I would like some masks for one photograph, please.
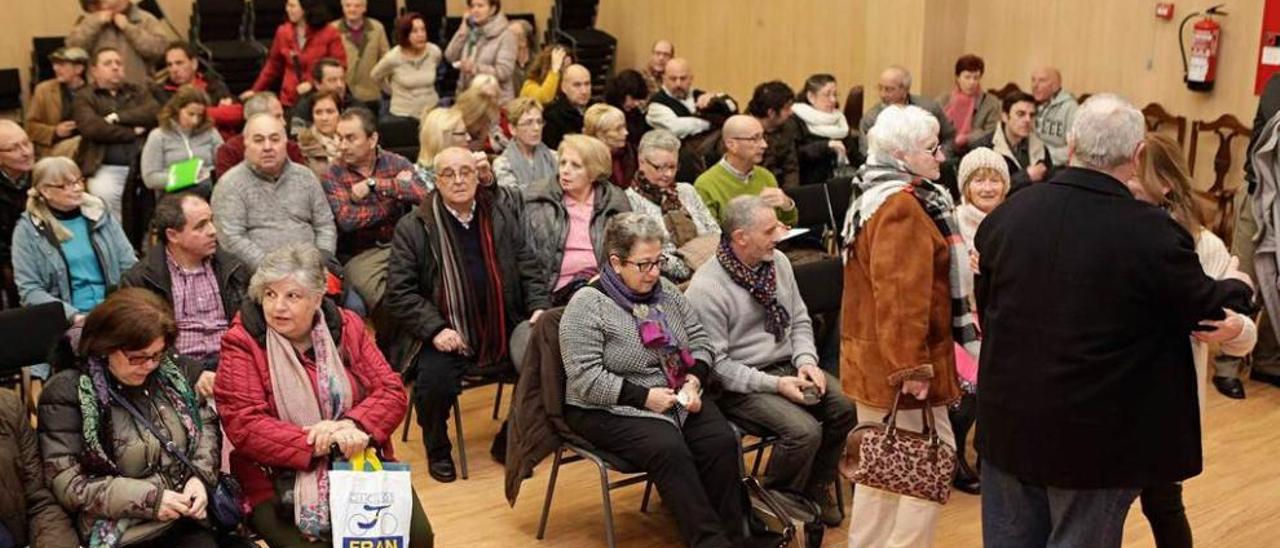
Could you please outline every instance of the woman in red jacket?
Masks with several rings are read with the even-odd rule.
[[[288,0],[286,4],[286,21],[278,27],[261,73],[250,90],[240,96],[243,101],[254,93],[271,89],[279,82],[279,96],[285,108],[291,108],[301,96],[310,92],[314,87],[311,77],[313,65],[322,58],[333,58],[346,65],[346,54],[337,30],[329,24],[332,20],[322,0]]]
[[[230,468],[241,484],[251,512],[249,524],[271,547],[329,546],[328,470],[334,448],[348,458],[371,445],[380,449],[385,460],[394,460],[390,438],[407,410],[406,396],[398,375],[391,370],[358,316],[324,299],[326,274],[320,252],[310,245],[298,244],[275,250],[264,259],[250,282],[250,295],[223,340],[214,396],[226,435],[234,446]],[[433,538],[430,526],[415,493],[409,547],[432,547]]]

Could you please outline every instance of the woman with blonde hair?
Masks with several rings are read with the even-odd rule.
[[[423,114],[419,132],[420,147],[415,168],[429,190],[435,189],[434,156],[449,147],[466,147],[470,137],[459,110],[451,108],[435,108]]]
[[[1145,138],[1145,149],[1139,161],[1139,172],[1125,184],[1136,198],[1164,209],[1195,238],[1195,249],[1206,275],[1215,279],[1222,279],[1228,270],[1233,270],[1235,259],[1221,239],[1205,227],[1203,215],[1194,201],[1191,178],[1177,142],[1163,135],[1148,133]],[[1257,327],[1246,311],[1228,309],[1225,320],[1201,322],[1212,327],[1224,325],[1230,329],[1219,329],[1211,333],[1198,331],[1192,334],[1191,341],[1200,405],[1202,413],[1205,396],[1205,383],[1211,343],[1218,344],[1220,352],[1233,356],[1243,356],[1252,351],[1257,339]],[[1142,509],[1151,526],[1157,545],[1163,547],[1192,547],[1192,538],[1181,497],[1182,487],[1180,482],[1146,487],[1141,494]]]
[[[497,154],[503,151],[506,139],[498,128],[501,112],[497,95],[493,94],[494,88],[486,81],[492,77],[477,77],[478,83],[458,95],[452,108],[460,113],[471,140],[468,145],[471,150]]]
[[[118,285],[122,274],[137,261],[135,253],[118,221],[108,213],[102,199],[85,192],[85,180],[74,160],[63,157],[49,157],[35,163],[25,211],[21,215],[13,235],[12,258],[15,280],[23,307],[55,301],[61,303],[67,318],[77,324],[104,299],[108,288]]]
[[[629,187],[638,166],[638,161],[635,147],[629,142],[626,116],[620,108],[604,103],[599,103],[589,106],[584,114],[583,134],[599,139],[610,148],[611,160],[610,182],[624,189]]]
[[[542,131],[545,124],[542,114],[542,106],[534,99],[527,97],[521,97],[508,102],[504,108],[505,117],[513,129],[513,137],[510,143],[494,161],[494,173],[499,184],[520,189],[526,188],[535,181],[555,178],[557,173],[558,161],[555,153],[542,142]]]
[[[607,220],[618,213],[630,211],[628,199],[621,188],[608,183],[610,156],[608,147],[597,138],[572,133],[563,139],[558,150],[558,178],[533,182],[524,192],[526,231],[530,247],[544,269],[547,283],[552,289],[553,304],[560,306],[566,304],[573,293],[599,272],[600,265],[606,262],[603,239]]]

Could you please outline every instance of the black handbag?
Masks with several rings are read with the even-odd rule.
[[[201,472],[175,444],[160,432],[154,424],[137,410],[129,400],[117,392],[113,386],[108,388],[111,397],[123,407],[154,436],[160,441],[165,450],[182,462],[189,470],[205,484],[208,501],[207,508],[208,519],[216,531],[227,533],[234,532],[240,525],[244,517],[242,506],[242,493],[238,482],[231,475],[218,472],[215,484],[211,487],[207,479],[202,476]]]

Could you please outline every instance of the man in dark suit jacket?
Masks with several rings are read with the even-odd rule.
[[[1068,142],[1073,163],[1046,184],[1033,185],[1013,196],[984,220],[976,236],[980,270],[976,288],[984,334],[980,368],[979,422],[985,547],[1044,546],[1050,538],[1066,541],[1064,546],[1119,547],[1128,507],[1143,488],[1185,480],[1200,473],[1202,465],[1197,383],[1188,335],[1204,320],[1222,320],[1224,306],[1246,304],[1252,293],[1245,275],[1233,270],[1221,282],[1204,275],[1190,235],[1163,210],[1135,199],[1123,183],[1136,175],[1144,133],[1142,113],[1116,96],[1095,96],[1078,111]],[[1236,322],[1214,322],[1209,337],[1229,337]]]
[[[575,64],[565,68],[557,99],[549,104],[544,112],[543,142],[552,150],[556,150],[564,136],[570,134],[582,133],[584,124],[584,114],[591,101],[591,74],[584,66]]]

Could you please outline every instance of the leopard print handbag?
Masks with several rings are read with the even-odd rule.
[[[940,440],[929,407],[922,408],[924,432],[917,432],[896,428],[899,401],[903,395],[899,392],[888,415],[883,422],[860,423],[849,435],[851,441],[845,445],[847,453],[857,451],[856,463],[842,463],[842,472],[849,470],[847,474],[853,482],[893,493],[946,504],[949,499],[952,481],[956,468],[955,450]],[[846,454],[845,461],[850,461],[853,455]]]

